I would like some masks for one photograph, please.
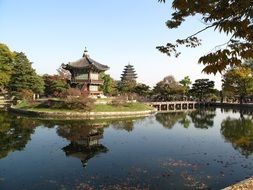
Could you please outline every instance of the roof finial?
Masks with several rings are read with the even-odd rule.
[[[86,45],[85,47],[85,51],[84,49],[83,57],[88,57],[89,56],[88,51]]]

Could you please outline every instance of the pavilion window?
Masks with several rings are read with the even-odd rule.
[[[76,79],[83,80],[87,80],[88,78],[88,74],[78,74],[80,75],[76,76]]]
[[[98,86],[94,85],[90,85],[89,89],[90,87],[90,91],[98,91]]]
[[[98,73],[90,73],[90,78],[93,80],[98,80],[99,78],[99,77]]]

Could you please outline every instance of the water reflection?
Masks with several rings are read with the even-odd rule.
[[[0,158],[6,157],[0,160],[0,189],[104,189],[151,189],[220,189],[239,180],[252,175],[253,167],[252,157],[253,147],[253,125],[252,116],[240,115],[233,112],[223,113],[219,110],[199,110],[195,112],[158,114],[150,117],[141,119],[80,121],[40,121],[29,118],[22,118],[4,113],[0,114]],[[7,154],[16,150],[24,150],[15,154]],[[224,144],[224,138],[228,142]],[[82,167],[86,167],[84,173]]]
[[[156,114],[156,119],[159,123],[163,125],[163,127],[170,129],[172,129],[176,123],[180,120],[182,124],[183,123],[186,127],[186,128],[188,127],[190,123],[189,123],[190,121],[185,117],[187,116],[185,112],[177,112],[173,113],[166,113]]]
[[[200,109],[193,112],[190,112],[189,115],[195,128],[203,129],[207,129],[211,127],[213,127],[214,123],[213,121],[216,114],[214,109]]]
[[[233,118],[229,117],[222,121],[220,130],[226,141],[231,143],[233,147],[237,150],[243,155],[247,157],[248,156],[253,153],[253,124],[252,117],[250,116],[246,116],[240,115],[242,116],[238,119]]]
[[[163,127],[170,129],[172,129],[175,125],[177,122],[183,126],[184,128],[188,128],[192,122],[195,128],[203,129],[207,129],[211,127],[213,127],[214,123],[213,121],[216,115],[215,110],[213,109],[201,109],[199,110],[193,111],[188,113],[184,112],[166,113],[157,114],[156,116],[156,120],[163,125]]]
[[[17,150],[23,150],[28,142],[31,138],[31,134],[33,134],[34,130],[34,129],[37,125],[37,123],[28,119],[24,118],[16,117],[18,116],[11,115],[5,112],[0,114],[0,159],[1,159],[7,156],[8,154]]]
[[[66,156],[70,156],[75,157],[81,160],[83,167],[86,167],[88,160],[97,155],[101,153],[106,153],[108,150],[104,145],[100,144],[100,139],[104,138],[103,137],[104,127],[106,127],[106,125],[102,123],[93,124],[89,124],[71,123],[72,124],[64,125],[60,125],[57,129],[57,131],[58,135],[67,139],[70,141],[70,144],[61,149],[65,152]]]

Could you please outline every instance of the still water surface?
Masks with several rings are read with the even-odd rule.
[[[159,114],[145,118],[109,121],[102,120],[92,121],[41,121],[0,112],[0,190],[43,189],[124,189],[220,189],[253,175],[253,120],[251,114],[243,114],[217,109],[215,110],[201,110],[188,113],[173,113]]]

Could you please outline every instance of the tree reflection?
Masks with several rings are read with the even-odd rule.
[[[215,110],[207,109],[209,110],[204,109],[200,109],[190,113],[189,115],[191,119],[193,124],[194,124],[195,128],[206,129],[210,128],[208,127],[213,127],[213,122],[215,115],[216,117]]]
[[[6,112],[2,112],[1,114],[0,112],[0,159],[1,159],[7,156],[8,154],[17,150],[21,151],[22,150],[23,150],[30,139],[31,135],[34,131],[34,129],[38,124],[35,120],[19,117],[12,115],[11,115]]]
[[[224,120],[221,124],[221,128],[220,130],[226,141],[230,142],[235,149],[239,151],[242,155],[249,156],[253,151],[253,122],[251,117],[246,117],[248,118],[241,117],[240,119],[236,119],[228,117],[228,118]]]
[[[179,120],[179,122],[184,128],[188,128],[190,126],[191,122],[187,115],[184,115],[182,119]]]
[[[134,120],[124,120],[122,121],[112,122],[112,126],[114,129],[125,130],[129,132],[131,132],[134,128]]]
[[[83,123],[75,123],[63,125],[59,126],[57,130],[58,135],[62,136],[70,141],[69,145],[63,148],[64,151],[67,156],[70,156],[75,157],[81,160],[83,166],[84,168],[87,164],[89,159],[90,159],[96,155],[101,153],[105,153],[109,150],[98,141],[103,138],[103,134],[104,130],[102,129],[106,126],[103,123],[99,124],[93,124],[87,123],[81,122]]]
[[[157,121],[163,125],[164,127],[169,129],[173,128],[175,124],[176,124],[179,120],[181,124],[187,128],[189,125],[186,123],[189,122],[186,117],[186,113],[182,112],[174,112],[172,113],[164,113],[156,114],[156,116],[155,116]]]

